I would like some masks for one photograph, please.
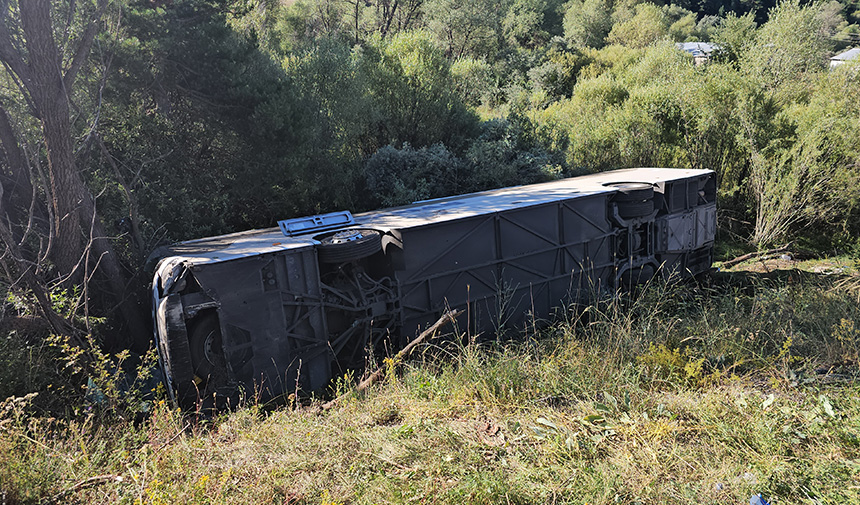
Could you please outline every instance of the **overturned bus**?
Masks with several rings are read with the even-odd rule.
[[[596,293],[624,289],[658,275],[694,275],[710,269],[716,228],[716,183],[713,171],[657,168],[637,168],[432,200],[355,215],[343,212],[280,221],[277,228],[250,231],[178,243],[160,254],[152,286],[155,337],[169,392],[178,404],[189,409],[201,400],[231,403],[243,395],[270,398],[294,391],[310,392],[323,389],[333,377],[363,363],[367,352],[385,341],[394,347],[404,345],[449,308],[466,309],[458,322],[461,330],[487,335],[551,315],[553,309],[590,298]]]

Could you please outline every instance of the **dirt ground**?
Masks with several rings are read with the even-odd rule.
[[[736,272],[744,271],[760,273],[769,273],[780,270],[798,270],[823,275],[832,275],[850,277],[860,277],[860,265],[856,259],[843,257],[816,259],[799,259],[789,252],[749,259],[725,269],[721,268],[721,262],[715,262],[715,266],[725,271]]]

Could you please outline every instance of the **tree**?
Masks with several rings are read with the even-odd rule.
[[[753,124],[748,127],[752,132],[750,142],[756,141],[749,188],[757,211],[752,241],[760,247],[780,242],[803,226],[806,234],[814,236],[841,232],[856,233],[856,211],[860,202],[860,150],[856,141],[856,132],[860,126],[860,90],[857,70],[848,68],[819,74],[811,78],[812,95],[787,107],[775,118],[764,124]],[[787,123],[782,132],[777,128],[781,123]],[[744,120],[751,114],[745,114],[740,117]],[[769,96],[765,90],[761,95]]]
[[[569,43],[576,46],[599,48],[605,44],[605,39],[612,28],[612,4],[610,0],[573,0],[569,5],[564,18],[564,34]]]
[[[673,40],[681,42],[699,40],[700,36],[697,32],[697,23],[696,14],[686,9],[671,4],[663,7],[663,11],[669,26],[669,34]]]
[[[750,13],[742,16],[738,16],[733,13],[729,13],[726,17],[721,20],[714,33],[712,39],[720,48],[714,57],[718,61],[722,61],[737,62],[754,43],[756,24],[753,13]]]
[[[228,12],[221,3],[190,0],[155,9],[146,0],[130,5],[124,14],[124,29],[113,51],[116,70],[106,86],[100,133],[118,170],[105,160],[95,166],[94,180],[113,180],[116,170],[122,173],[139,201],[144,242],[184,240],[267,226],[293,215],[319,212],[322,206],[342,205],[351,192],[338,190],[339,201],[321,192],[329,179],[346,184],[350,178],[341,176],[349,167],[355,148],[341,138],[364,133],[346,120],[357,116],[363,89],[358,93],[339,87],[356,79],[350,62],[350,45],[337,37],[302,41],[290,58],[276,60],[260,46],[261,38],[232,29]],[[123,192],[115,185],[108,185],[102,208],[112,221],[126,217]]]
[[[830,43],[824,30],[824,21],[820,15],[822,4],[802,6],[798,0],[791,0],[780,4],[769,12],[769,20],[756,31],[755,44],[755,51],[748,51],[742,62],[742,66],[748,74],[757,76],[765,86],[771,89],[796,78],[805,72],[823,69],[826,63],[825,54],[829,47]]]
[[[462,58],[453,62],[451,66],[451,72],[454,88],[465,104],[474,107],[480,106],[482,102],[488,102],[492,91],[496,89],[496,77],[490,64],[485,61],[471,58]]]
[[[607,41],[614,44],[621,44],[629,47],[638,48],[647,46],[668,35],[669,31],[668,19],[662,9],[650,3],[642,3],[635,6],[635,15],[628,20],[617,23],[613,26],[607,37]]]
[[[376,3],[376,16],[378,31],[381,37],[385,37],[390,34],[394,34],[411,29],[418,21],[421,14],[421,10],[424,0],[378,0]]]
[[[500,46],[500,42],[503,38],[502,21],[507,9],[507,0],[475,0],[468,2],[457,0],[428,0],[424,6],[427,26],[446,47],[446,55],[455,59],[465,56],[492,56]]]
[[[455,80],[451,73],[451,66],[442,51],[436,47],[431,36],[426,32],[405,32],[383,41],[378,48],[379,54],[370,85],[370,89],[385,119],[380,125],[381,144],[398,144],[406,142],[416,147],[422,147],[441,142],[455,153],[459,153],[466,140],[474,135],[478,121],[476,116],[465,107],[455,90]],[[374,57],[368,50],[367,58]]]
[[[476,191],[515,185],[528,184],[550,180],[559,175],[560,167],[554,165],[550,156],[529,137],[524,130],[524,126],[531,127],[527,119],[512,114],[509,120],[491,120],[482,125],[483,133],[473,141],[466,152],[465,159],[466,164],[461,183],[468,191]]]
[[[367,186],[376,205],[391,206],[404,205],[415,201],[451,195],[462,189],[459,181],[463,163],[440,143],[414,150],[407,142],[399,149],[390,145],[383,147],[368,159],[365,169],[367,180]]]
[[[80,2],[52,2],[48,0],[22,0],[5,5],[0,17],[0,59],[27,105],[27,118],[38,124],[41,131],[41,142],[47,162],[47,183],[43,189],[47,196],[50,218],[45,254],[52,261],[60,278],[68,285],[81,281],[86,289],[95,271],[104,280],[111,297],[120,301],[119,305],[133,340],[124,344],[136,343],[140,345],[149,340],[136,299],[128,295],[128,278],[98,216],[95,200],[82,179],[76,153],[72,124],[72,110],[80,71],[87,63],[94,39],[100,30],[102,20],[110,4],[108,0],[98,0],[94,3]],[[11,123],[5,122],[8,127],[3,137],[7,166],[21,162],[9,153],[22,152],[18,142],[25,137],[25,132],[11,130]],[[65,20],[65,26],[55,27],[54,19]],[[2,104],[0,115],[7,116],[6,104]],[[20,265],[26,273],[37,267]],[[29,285],[29,289],[40,290],[45,286]],[[11,169],[21,175],[23,170],[18,167]],[[9,249],[15,245],[7,242]]]
[[[276,2],[265,0],[266,4],[275,3],[273,10],[276,20],[270,28],[270,32],[260,37],[265,41],[277,41],[277,44],[263,44],[270,50],[275,49],[280,56],[286,56],[291,52],[313,44],[316,39],[341,37],[351,45],[362,44],[375,36],[383,38],[421,26],[424,0],[298,0],[290,2]],[[250,23],[254,24],[259,15],[256,11],[249,13]],[[249,22],[242,20],[243,26]]]
[[[580,71],[587,65],[593,62],[583,49],[575,47],[567,47],[562,38],[555,38],[546,53],[546,61],[541,65],[533,67],[528,74],[532,90],[545,92],[549,98],[554,99],[569,97],[572,93]]]
[[[550,34],[543,29],[547,0],[514,0],[504,17],[502,24],[508,43],[532,49],[544,45],[550,38]]]

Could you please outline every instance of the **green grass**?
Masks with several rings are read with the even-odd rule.
[[[792,273],[792,277],[722,274],[710,285],[651,286],[635,299],[606,300],[569,314],[565,320],[507,345],[460,345],[450,341],[428,347],[393,376],[362,394],[352,393],[333,410],[322,412],[317,402],[297,408],[266,409],[252,406],[208,422],[185,418],[162,401],[153,402],[151,415],[137,425],[106,412],[50,419],[25,400],[9,401],[0,408],[0,491],[7,503],[36,503],[47,498],[84,503],[621,503],[748,503],[752,494],[761,493],[778,503],[860,503],[860,386],[857,363],[860,340],[860,307],[850,286],[832,276]]]

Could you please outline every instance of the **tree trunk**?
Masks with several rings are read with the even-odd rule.
[[[53,37],[49,0],[19,0],[22,27],[25,34],[31,81],[23,83],[29,93],[42,127],[47,154],[51,204],[54,210],[54,240],[50,256],[61,274],[69,277],[72,282],[83,280],[83,273],[78,266],[83,253],[83,243],[80,225],[79,207],[84,189],[75,164],[70,121],[68,97],[63,83],[62,62]]]
[[[107,6],[107,0],[99,0],[95,10],[85,23],[67,71],[63,75],[63,58],[54,39],[50,0],[18,0],[21,28],[26,47],[25,53],[13,43],[7,23],[10,11],[2,12],[0,31],[0,58],[17,77],[41,126],[48,163],[49,188],[45,188],[53,214],[51,249],[47,253],[67,285],[90,282],[93,268],[108,288],[110,297],[117,303],[127,324],[128,341],[116,343],[144,349],[149,341],[149,334],[136,296],[130,295],[126,274],[96,212],[96,207],[76,164],[69,103],[75,76],[87,57],[101,17]]]
[[[7,163],[7,173],[1,174],[0,183],[7,189],[3,192],[2,205],[10,214],[14,223],[24,223],[22,212],[31,207],[33,191],[26,159],[19,145],[6,110],[0,104],[0,144],[4,152]]]

